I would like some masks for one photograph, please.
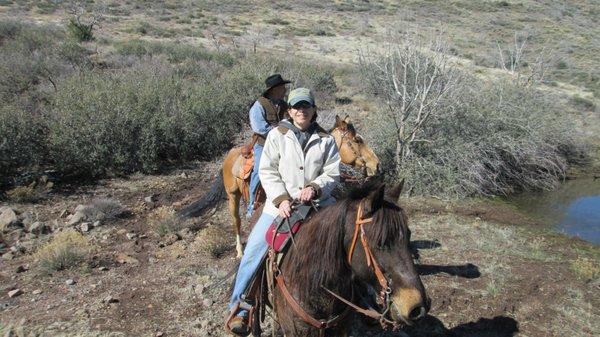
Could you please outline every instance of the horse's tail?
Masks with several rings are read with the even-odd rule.
[[[185,207],[176,213],[181,218],[197,217],[202,215],[207,209],[215,206],[220,203],[224,199],[226,199],[226,193],[224,185],[223,175],[221,171],[213,183],[209,192],[208,192],[199,200]]]

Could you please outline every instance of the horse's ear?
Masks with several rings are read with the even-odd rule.
[[[385,184],[380,184],[377,188],[370,193],[364,200],[363,207],[365,217],[366,216],[371,215],[377,210],[383,206],[385,194]]]
[[[403,179],[387,193],[388,197],[395,202],[397,201],[402,191],[404,185],[405,179]]]
[[[348,124],[351,124],[352,123],[349,115],[345,115],[347,116],[344,118],[344,122]]]
[[[334,126],[339,126],[341,124],[341,120],[338,114],[337,116],[336,114],[335,118],[335,122]]]

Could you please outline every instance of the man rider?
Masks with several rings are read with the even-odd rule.
[[[279,121],[286,117],[287,105],[284,99],[286,92],[286,84],[291,83],[290,81],[284,80],[280,74],[273,74],[265,80],[266,89],[258,99],[252,106],[249,112],[250,125],[257,140],[253,147],[254,155],[254,163],[253,170],[251,174],[250,183],[249,199],[246,217],[250,218],[252,214],[254,206],[254,200],[260,181],[258,173],[260,160],[266,137],[269,131],[278,125]]]

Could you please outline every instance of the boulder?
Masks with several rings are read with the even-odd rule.
[[[7,228],[15,223],[19,222],[16,214],[12,208],[8,207],[4,207],[0,208],[0,230],[4,231]]]
[[[23,291],[19,289],[15,289],[8,292],[8,294],[9,298],[13,298],[23,294]]]
[[[45,234],[49,233],[49,229],[44,223],[37,221],[35,222],[34,222],[28,227],[27,231],[30,233],[32,233],[38,235]]]
[[[86,219],[86,214],[81,211],[76,211],[75,213],[67,218],[68,220],[67,224],[70,226],[77,224],[81,222]]]

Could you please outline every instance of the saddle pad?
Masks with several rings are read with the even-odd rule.
[[[287,243],[290,238],[290,231],[282,231],[282,228],[280,227],[278,232],[276,223],[272,223],[269,227],[266,233],[265,238],[270,247],[277,253],[281,252],[285,247]],[[291,230],[292,234],[296,234],[302,225],[302,221],[296,221],[292,227],[291,225]]]
[[[254,166],[254,156],[250,156],[250,158],[245,158],[241,156],[238,156],[233,164],[231,168],[231,173],[235,177],[240,179],[245,180],[249,178],[251,173]]]

